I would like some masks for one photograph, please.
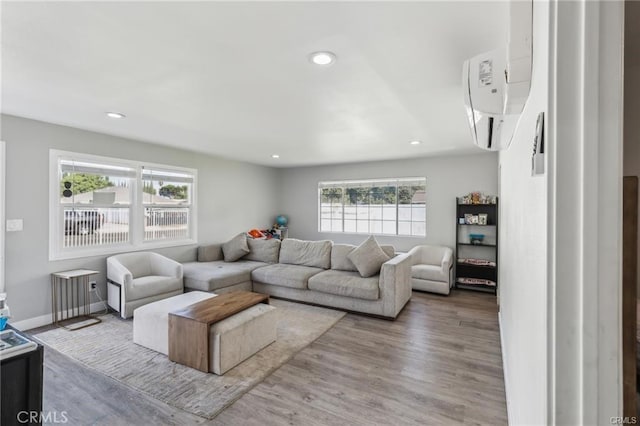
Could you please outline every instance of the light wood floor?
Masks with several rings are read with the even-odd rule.
[[[393,322],[349,313],[335,326],[211,421],[189,414],[146,396],[92,370],[49,348],[45,348],[45,373],[44,410],[66,411],[70,425],[185,425],[196,424],[225,425],[330,425],[475,424],[498,425],[507,423],[497,311],[494,296],[466,291],[455,291],[448,297],[416,292],[397,320]]]

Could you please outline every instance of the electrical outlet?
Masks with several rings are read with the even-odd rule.
[[[93,281],[89,282],[90,286],[90,290],[91,292],[95,292],[96,291],[96,287],[97,285],[96,281]]]

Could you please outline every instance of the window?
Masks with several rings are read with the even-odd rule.
[[[191,205],[191,196],[193,180],[193,175],[179,172],[149,168],[142,169],[144,217],[144,241],[189,238],[189,225]]]
[[[124,160],[51,150],[50,239],[50,259],[62,259],[112,253],[122,251],[195,243],[195,226],[194,201],[196,170],[162,166]]]
[[[426,236],[426,178],[404,178],[398,179],[320,182],[318,186],[319,196],[319,232],[326,232],[363,233],[385,235]]]

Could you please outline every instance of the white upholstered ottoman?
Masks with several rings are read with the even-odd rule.
[[[209,340],[210,347],[209,354],[209,370],[219,376],[239,364],[276,340],[277,322],[276,308],[267,304],[260,303],[244,310],[211,326]]]
[[[261,303],[250,307],[232,316],[212,325],[209,332],[209,370],[214,373],[220,375],[237,365],[276,340],[277,322],[276,310],[273,306]],[[133,342],[164,354],[168,356],[168,312],[180,309],[209,298],[217,296],[212,293],[193,291],[142,306],[134,311],[133,328]]]
[[[133,315],[133,341],[135,343],[161,353],[168,355],[168,312],[180,309],[209,298],[216,297],[216,294],[199,291],[193,291],[171,297],[144,305],[134,310]]]

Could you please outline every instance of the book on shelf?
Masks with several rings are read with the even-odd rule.
[[[459,264],[463,264],[477,266],[481,266],[494,267],[496,266],[496,262],[488,260],[483,259],[467,258],[458,258],[458,260],[457,260]]]
[[[497,285],[494,281],[486,279],[474,278],[464,277],[460,277],[456,280],[459,284],[468,285],[481,285],[485,286],[494,287]]]
[[[0,360],[2,360],[16,356],[36,349],[38,344],[19,334],[12,330],[5,330],[0,333]]]

